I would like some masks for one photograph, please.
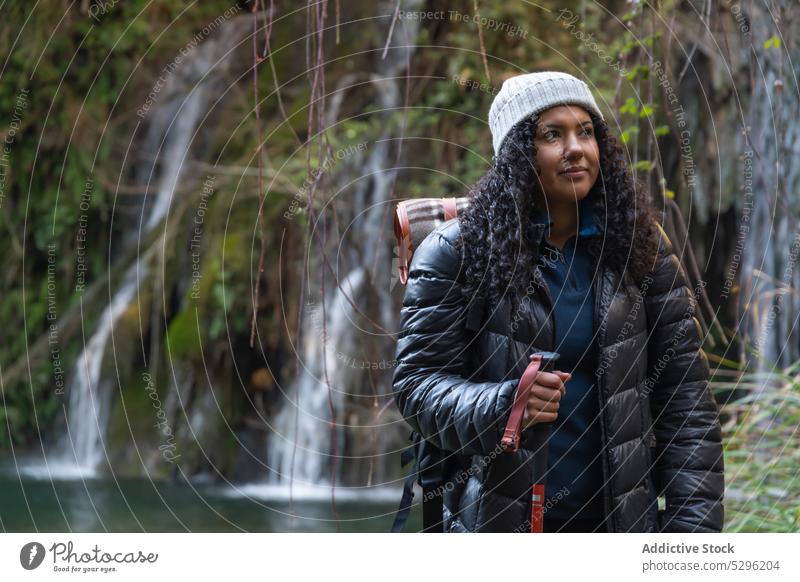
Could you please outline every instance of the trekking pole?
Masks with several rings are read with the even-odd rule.
[[[501,442],[504,452],[515,452],[519,447],[521,435],[521,425],[526,404],[536,376],[541,371],[552,371],[555,363],[560,356],[555,352],[536,352],[530,355],[531,361],[520,380],[511,413]],[[548,460],[548,441],[550,434],[550,423],[536,423],[529,428],[530,434],[526,441],[527,446],[533,453],[533,482],[531,488],[531,533],[542,533],[543,529],[544,500],[545,492],[545,476],[547,472]]]
[[[531,533],[543,533],[543,528],[545,486],[545,477],[548,467],[548,445],[551,429],[551,423],[538,423],[531,426],[530,448],[534,453],[534,482],[531,489]],[[531,355],[531,359],[539,356],[542,362],[538,371],[552,371],[559,354],[554,352],[539,352]]]

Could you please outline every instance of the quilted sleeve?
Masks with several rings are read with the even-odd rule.
[[[400,326],[396,354],[397,365],[393,378],[394,398],[405,420],[429,442],[443,450],[469,454],[487,454],[499,445],[519,379],[502,382],[473,382],[464,375],[468,373],[468,346],[471,333],[465,329],[467,300],[457,279],[461,266],[461,253],[438,229],[427,236],[414,253],[400,316]]]
[[[709,363],[701,345],[700,325],[694,315],[696,307],[695,295],[664,231],[659,227],[661,238],[658,260],[651,273],[645,300],[649,331],[648,356],[648,377],[651,381],[650,407],[653,415],[656,446],[653,475],[658,495],[665,495],[666,507],[660,517],[661,532],[718,532],[722,530],[724,485],[722,440],[717,406],[709,390]]]

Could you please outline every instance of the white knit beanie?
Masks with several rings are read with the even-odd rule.
[[[495,155],[497,155],[504,139],[513,126],[520,121],[536,113],[557,105],[572,104],[579,105],[596,114],[602,119],[603,117],[586,83],[567,73],[552,71],[546,71],[519,75],[506,79],[491,105],[489,115],[489,124],[492,135]]]

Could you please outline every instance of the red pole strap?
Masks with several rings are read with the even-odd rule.
[[[545,490],[545,485],[541,484],[532,484],[531,523],[531,533],[543,533],[544,504]]]
[[[534,355],[522,376],[518,384],[513,405],[501,442],[501,446],[504,452],[515,452],[519,449],[520,440],[521,426],[527,401],[535,379],[541,365],[542,359],[540,355]]]

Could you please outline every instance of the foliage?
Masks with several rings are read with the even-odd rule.
[[[113,192],[115,167],[124,183],[129,170],[118,163],[125,158],[125,141],[116,139],[135,126],[129,112],[136,110],[156,72],[203,26],[232,5],[224,1],[205,2],[186,12],[180,3],[133,1],[105,3],[109,9],[91,14],[86,10],[90,3],[74,3],[70,9],[59,3],[12,3],[4,9],[5,29],[20,32],[3,41],[0,56],[6,64],[0,79],[0,102],[5,104],[2,116],[4,132],[14,113],[11,109],[22,94],[29,96],[19,116],[21,123],[10,149],[3,203],[3,226],[13,241],[6,256],[0,344],[4,373],[28,356],[28,350],[49,331],[48,304],[57,319],[80,304],[81,294],[76,289],[78,253],[86,249],[87,285],[101,280],[107,271],[109,242],[117,231],[112,216],[123,200]],[[55,389],[52,370],[55,350],[60,350],[62,367],[70,371],[82,340],[74,335],[48,347],[43,357],[30,358],[31,376],[19,373],[3,386],[3,416],[9,430],[0,431],[0,444],[24,443],[45,429],[62,403]],[[93,322],[98,304],[83,304],[85,325]],[[48,276],[48,245],[54,245],[56,260]],[[85,224],[85,240],[80,240],[81,226]],[[85,194],[90,203],[80,205]],[[168,29],[168,34],[153,34]]]
[[[723,406],[726,485],[726,532],[796,532],[800,527],[800,477],[796,468],[800,465],[800,436],[796,428],[800,425],[800,361],[790,368],[770,374],[745,373],[735,382],[719,383],[719,389],[743,391],[747,395]]]

